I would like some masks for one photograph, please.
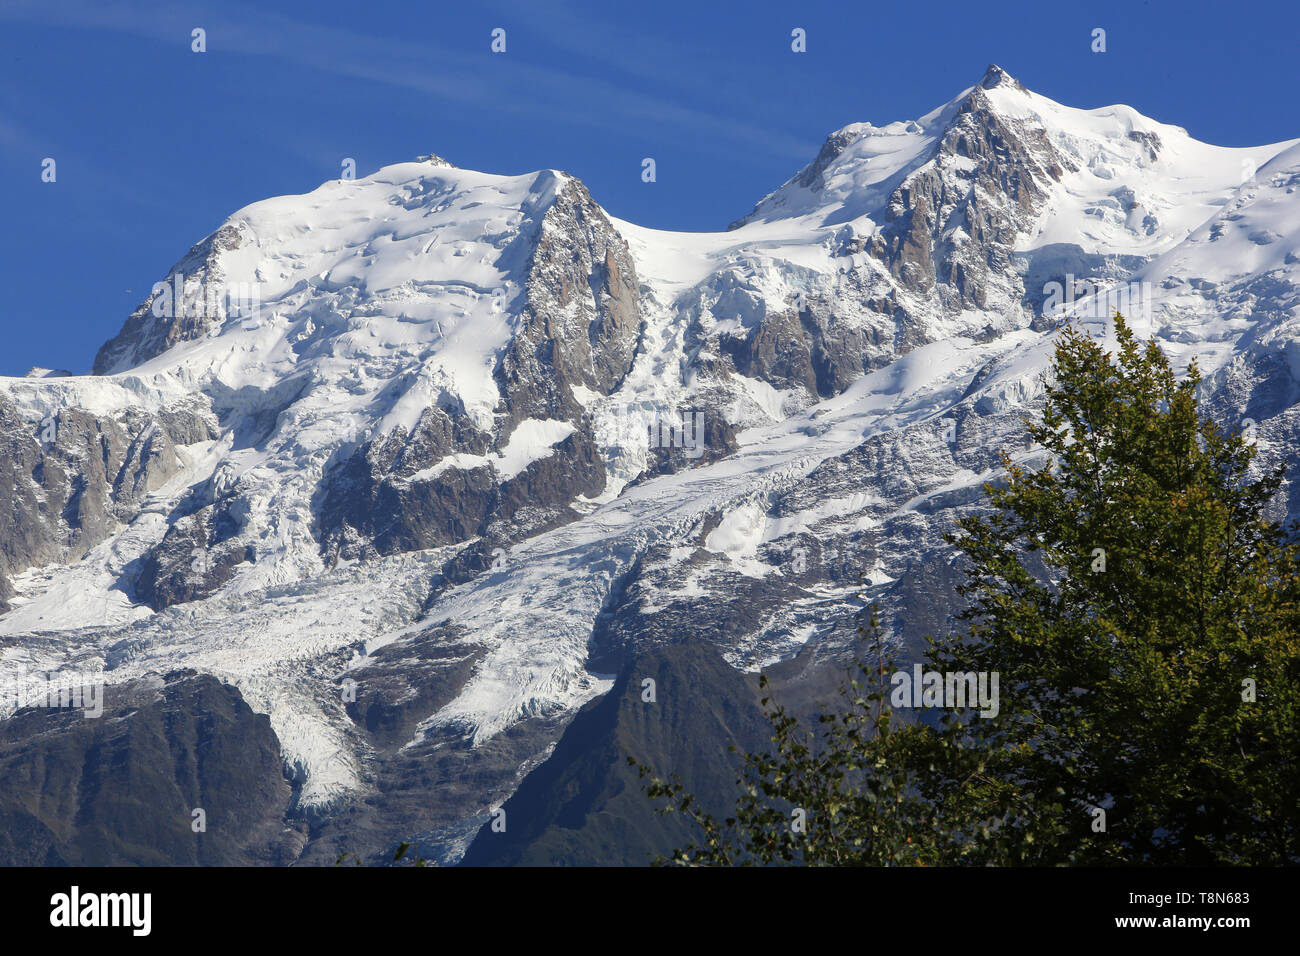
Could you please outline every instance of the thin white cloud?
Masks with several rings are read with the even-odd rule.
[[[57,24],[61,27],[120,32],[162,43],[189,45],[192,28],[205,28],[209,53],[226,50],[243,55],[269,57],[328,74],[402,88],[487,111],[541,117],[552,122],[621,132],[625,135],[647,137],[662,127],[696,138],[700,147],[727,154],[741,148],[766,154],[806,158],[811,144],[797,138],[784,136],[767,127],[714,114],[691,105],[627,88],[604,78],[534,65],[519,57],[491,55],[486,34],[480,51],[469,51],[428,41],[397,40],[290,18],[228,3],[216,11],[185,3],[156,8],[121,0],[102,2],[75,0],[55,6],[26,0],[8,0],[0,10],[0,19]]]

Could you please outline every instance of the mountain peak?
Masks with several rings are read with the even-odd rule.
[[[1024,90],[1024,86],[997,64],[989,64],[979,84],[981,89],[991,89],[1001,86],[1007,86],[1015,89]]]

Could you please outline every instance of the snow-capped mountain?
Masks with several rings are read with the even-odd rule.
[[[813,161],[724,232],[657,232],[609,217],[576,178],[554,170],[508,177],[461,170],[434,156],[245,207],[186,254],[97,355],[93,374],[0,379],[0,487],[13,506],[0,532],[0,698],[13,714],[34,674],[95,671],[126,696],[113,720],[133,721],[149,701],[214,700],[213,687],[167,696],[175,683],[213,678],[268,722],[293,788],[266,787],[257,827],[287,821],[284,846],[248,858],[331,862],[344,849],[379,859],[387,846],[414,837],[443,860],[458,859],[486,818],[549,753],[581,705],[626,684],[627,671],[663,645],[704,644],[742,672],[769,666],[790,695],[813,700],[852,650],[860,578],[888,611],[887,626],[904,651],[949,621],[957,576],[942,536],[995,472],[999,447],[1029,457],[1020,420],[1037,402],[1060,318],[1075,315],[1104,337],[1115,303],[1179,362],[1198,361],[1213,414],[1255,427],[1265,463],[1292,456],[1300,397],[1300,140],[1238,150],[1207,145],[1122,105],[1086,111],[1055,104],[992,66],[977,85],[914,122],[852,124],[831,134]],[[46,814],[23,805],[57,859],[82,859]],[[30,761],[31,734],[17,717],[0,722],[0,741]],[[1289,482],[1288,510],[1300,515],[1300,484]]]

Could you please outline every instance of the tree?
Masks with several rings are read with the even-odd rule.
[[[967,558],[965,632],[932,641],[926,662],[937,672],[998,674],[1000,703],[996,716],[979,717],[968,707],[947,711],[939,726],[903,725],[884,708],[884,664],[863,669],[876,680],[866,697],[852,684],[843,714],[822,716],[833,731],[807,743],[782,709],[773,710],[776,756],[749,755],[737,815],[721,824],[698,815],[706,843],[675,854],[675,862],[1239,864],[1300,862],[1300,559],[1294,526],[1288,531],[1265,516],[1283,478],[1282,469],[1257,475],[1254,448],[1236,428],[1224,429],[1198,416],[1196,365],[1180,381],[1156,343],[1140,346],[1121,316],[1115,316],[1119,350],[1113,355],[1073,328],[1063,330],[1054,356],[1041,421],[1025,423],[1043,464],[1002,456],[1005,478],[986,488],[991,509],[963,520],[948,540]],[[656,779],[648,770],[651,796],[668,799],[671,810],[694,812],[680,784]],[[778,833],[791,803],[807,812],[807,839]]]

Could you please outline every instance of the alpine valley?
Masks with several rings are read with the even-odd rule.
[[[722,232],[674,234],[612,218],[579,180],[555,169],[509,177],[460,169],[434,155],[242,208],[184,255],[80,376],[40,369],[0,384],[0,861],[9,864],[332,864],[343,854],[382,864],[404,840],[440,864],[642,864],[689,836],[682,823],[653,813],[626,755],[675,773],[715,809],[733,792],[737,747],[766,742],[756,673],[768,672],[776,698],[803,715],[832,702],[858,651],[861,596],[876,601],[900,662],[917,660],[925,636],[951,628],[962,571],[943,536],[997,478],[999,448],[1030,464],[1043,458],[1024,438],[1063,319],[1112,341],[1115,303],[1182,368],[1197,360],[1206,408],[1223,426],[1253,430],[1262,467],[1290,463],[1277,517],[1300,509],[1300,140],[1250,148],[1217,148],[1123,106],[1080,111],[1036,95],[995,65],[972,87],[918,120],[836,130],[809,164]],[[59,674],[94,675],[105,684],[100,718],[32,702]]]

